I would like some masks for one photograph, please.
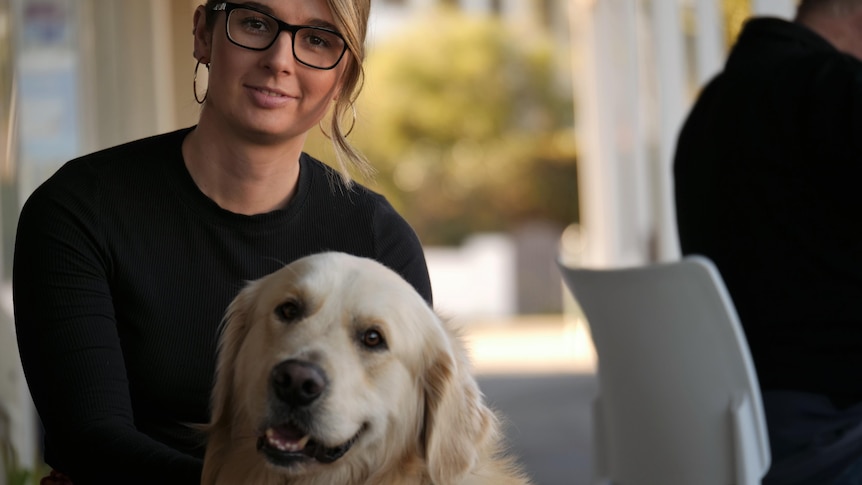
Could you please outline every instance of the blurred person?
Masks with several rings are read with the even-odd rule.
[[[862,212],[862,0],[802,0],[793,22],[772,18],[754,18],[746,23],[722,71],[701,93],[680,133],[674,165],[678,228],[683,254],[705,254],[716,263],[730,292],[746,334],[762,390],[772,452],[772,466],[763,484],[799,484],[862,483],[862,243],[857,235]]]
[[[350,167],[365,174],[369,165],[346,141],[354,100],[361,88],[365,38],[371,0],[257,0],[252,4],[208,1],[193,13],[194,58],[210,71],[206,95],[194,94],[202,105],[197,126],[120,145],[68,162],[30,196],[22,210],[17,234],[13,275],[16,327],[21,358],[32,396],[44,427],[44,459],[55,471],[43,483],[200,483],[204,447],[193,425],[208,422],[210,389],[214,379],[217,332],[227,305],[247,281],[257,279],[305,255],[330,249],[376,259],[405,277],[430,304],[432,296],[424,254],[415,232],[383,197],[350,180]],[[302,152],[306,136],[332,110],[327,134],[333,138],[341,173]]]

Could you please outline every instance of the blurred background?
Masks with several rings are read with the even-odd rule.
[[[595,393],[595,359],[586,326],[560,280],[556,262],[599,267],[678,259],[670,166],[677,132],[698,89],[719,70],[744,20],[753,14],[792,18],[795,0],[373,0],[365,88],[358,104],[358,120],[351,139],[379,170],[375,179],[363,182],[386,195],[417,231],[426,249],[437,309],[464,327],[481,383],[490,403],[504,414],[512,447],[538,485],[587,484],[591,471],[589,404]],[[31,191],[68,159],[112,145],[194,124],[199,110],[192,94],[192,13],[199,0],[0,0],[0,452],[0,483],[26,483],[40,465],[38,423],[18,364],[9,281],[18,210]],[[334,160],[328,140],[316,133],[309,139],[308,151],[325,161]]]

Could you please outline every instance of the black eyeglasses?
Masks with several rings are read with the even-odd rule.
[[[292,47],[294,58],[299,62],[309,67],[324,70],[332,69],[339,63],[347,49],[346,42],[340,33],[330,29],[311,26],[291,25],[269,14],[246,5],[226,2],[214,5],[213,11],[226,11],[226,36],[233,44],[251,50],[264,51],[273,45],[282,31],[289,31],[292,35]]]

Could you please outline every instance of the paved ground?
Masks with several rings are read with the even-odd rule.
[[[489,404],[501,414],[506,422],[506,434],[512,453],[516,455],[536,485],[588,485],[591,475],[591,403],[596,394],[595,359],[589,338],[582,326],[558,317],[521,319],[516,322],[470,325],[466,333],[481,387]]]
[[[591,476],[590,415],[590,404],[596,388],[594,375],[585,374],[482,376],[479,381],[489,404],[500,412],[507,421],[506,433],[512,453],[520,458],[521,463],[536,485],[588,485]]]

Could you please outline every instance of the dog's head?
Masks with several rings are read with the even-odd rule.
[[[270,275],[249,284],[233,301],[227,312],[220,346],[217,377],[213,395],[209,446],[256,448],[255,460],[265,459],[273,473],[297,477],[331,473],[340,467],[352,476],[370,476],[392,467],[415,465],[417,458],[435,483],[450,483],[476,463],[479,447],[496,429],[493,415],[484,405],[462,345],[415,290],[397,274],[373,260],[336,253],[323,253],[303,258]]]

